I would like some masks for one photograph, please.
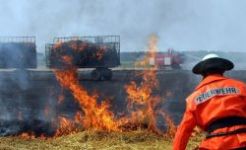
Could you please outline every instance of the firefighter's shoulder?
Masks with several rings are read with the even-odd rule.
[[[235,87],[240,89],[240,93],[243,94],[245,94],[246,96],[246,83],[242,81],[235,79],[231,78],[227,78],[226,82],[231,85]]]
[[[202,92],[198,90],[194,90],[196,91],[192,91],[194,92],[190,94],[186,99],[186,102],[189,106],[190,104],[190,107],[196,106],[196,105],[195,101],[194,101],[197,95],[200,95],[198,94]]]

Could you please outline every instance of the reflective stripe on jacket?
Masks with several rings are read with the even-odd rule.
[[[177,130],[173,144],[175,150],[183,150],[185,149],[190,136],[195,126],[199,126],[201,129],[205,130],[210,123],[218,119],[233,116],[246,117],[246,85],[242,82],[219,75],[211,75],[203,79],[201,83],[197,86],[195,90],[186,100],[186,109],[182,120]],[[211,150],[219,149],[223,150],[237,148],[242,146],[246,146],[246,133],[236,134],[227,136],[215,137],[207,139],[201,142],[200,148],[203,149],[213,149]],[[246,127],[244,124],[240,126],[226,127],[213,132],[225,132],[234,130],[239,128]]]

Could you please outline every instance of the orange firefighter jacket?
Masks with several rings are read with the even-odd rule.
[[[173,146],[173,150],[184,150],[190,137],[194,127],[197,126],[204,130],[205,130],[208,124],[220,118],[233,116],[246,117],[246,85],[242,82],[219,75],[210,75],[203,79],[201,83],[197,86],[195,90],[186,100],[186,109],[182,120],[178,128],[174,139]],[[236,148],[246,146],[246,133],[241,133],[237,134],[209,138],[204,140],[200,145],[200,149],[219,150],[223,150]],[[238,126],[226,127],[213,131],[213,133],[225,132],[232,131],[239,128],[246,128],[246,125],[236,125]]]

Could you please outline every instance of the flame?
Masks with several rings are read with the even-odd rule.
[[[148,43],[147,53],[146,54],[142,60],[135,62],[135,66],[141,67],[145,67],[149,65],[151,60],[155,60],[154,59],[158,50],[157,43],[158,45],[158,39],[157,35],[153,34],[151,35],[150,35]],[[152,67],[153,68],[157,68],[157,65],[156,67],[154,63]]]
[[[72,57],[65,55],[66,56],[62,56],[62,60],[68,65],[72,65]]]
[[[74,39],[68,42],[64,43],[63,44],[68,46],[71,50],[79,52],[83,51],[88,45],[86,42],[79,40],[79,38],[75,39]]]
[[[168,134],[173,134],[174,131],[175,133],[175,126],[170,117],[162,110],[156,108],[161,102],[161,98],[158,96],[154,96],[154,95],[153,91],[158,89],[159,85],[157,78],[157,74],[156,70],[157,66],[153,65],[152,68],[143,71],[142,75],[142,82],[139,84],[135,83],[137,82],[132,81],[127,85],[125,86],[126,92],[128,95],[127,99],[128,101],[128,110],[130,113],[130,118],[127,120],[130,122],[147,122],[148,129],[159,134],[163,133],[158,129],[157,124],[157,116],[160,115],[164,118],[165,121],[168,126]],[[158,39],[156,35],[151,35],[149,39],[148,51],[145,57],[140,62],[136,62],[136,64],[145,65],[150,59],[155,57],[157,50],[157,45]]]
[[[167,130],[165,134],[166,136],[170,137],[174,137],[176,132],[177,128],[171,118],[166,112],[162,111],[159,112],[159,113],[164,119],[167,125]]]
[[[21,133],[20,136],[22,139],[27,139],[25,140],[30,139],[35,139],[35,134],[34,133],[30,133],[24,132],[25,133]]]
[[[143,76],[143,80],[140,84],[139,86],[133,81],[129,82],[131,83],[125,86],[127,94],[128,94],[128,98],[129,102],[130,105],[134,103],[145,104],[151,97],[153,87],[154,88],[158,86],[158,83],[155,76],[156,76],[156,71],[154,70],[147,70],[149,71],[144,71]]]
[[[70,120],[64,117],[60,117],[58,118],[59,122],[59,126],[57,130],[56,129],[55,137],[62,136],[62,135],[66,135],[70,134],[75,133],[78,131],[75,122],[72,120]]]
[[[114,119],[114,114],[110,111],[109,110],[110,104],[105,101],[104,101],[100,104],[97,103],[97,94],[92,95],[92,96],[86,91],[84,87],[80,85],[78,80],[77,77],[76,71],[75,69],[71,69],[69,70],[56,70],[55,73],[57,79],[61,85],[63,87],[68,89],[72,92],[75,99],[79,102],[80,106],[83,111],[84,115],[81,124],[86,128],[93,128],[99,130],[103,130],[114,131],[118,130],[118,128],[115,120]]]
[[[53,46],[55,50],[61,48],[63,43],[62,41],[57,41],[59,42],[56,42]]]
[[[139,76],[143,79],[140,83],[133,81],[124,86],[127,94],[127,108],[128,112],[126,116],[122,117],[122,116],[117,119],[113,112],[110,109],[110,105],[109,101],[105,100],[98,104],[98,93],[89,93],[79,82],[77,73],[75,68],[72,64],[72,57],[66,55],[61,57],[61,58],[69,67],[63,70],[54,70],[55,75],[57,79],[62,87],[69,90],[72,94],[74,98],[78,103],[82,111],[83,112],[77,112],[73,119],[69,119],[61,116],[58,118],[59,126],[56,132],[55,136],[58,136],[71,133],[78,132],[78,125],[84,129],[90,129],[112,131],[117,131],[130,130],[138,128],[147,127],[149,130],[158,134],[163,134],[163,132],[158,129],[157,124],[157,116],[161,116],[165,121],[168,127],[166,134],[170,135],[174,135],[176,128],[173,122],[168,114],[161,109],[157,107],[162,103],[160,96],[156,95],[154,91],[159,89],[159,83],[157,77],[157,66],[152,66],[148,70],[144,70]],[[148,50],[146,56],[140,61],[135,63],[140,64],[145,64],[152,58],[154,58],[158,49],[157,48],[158,39],[156,35],[151,35],[149,41]],[[101,57],[103,53],[101,53],[103,49],[100,49],[96,55],[97,57]],[[60,95],[59,99],[59,103],[63,102],[64,97]],[[69,44],[74,48],[78,49],[77,45]]]
[[[96,52],[96,56],[97,60],[101,60],[103,58],[106,48],[105,46],[100,46],[98,51]]]
[[[118,129],[117,123],[114,119],[114,114],[110,111],[109,110],[110,105],[108,104],[106,100],[104,101],[100,104],[97,103],[97,98],[98,98],[97,94],[90,95],[83,86],[79,83],[77,75],[76,69],[72,64],[72,57],[66,55],[61,58],[67,64],[69,69],[62,70],[58,70],[58,69],[54,71],[57,79],[62,87],[70,90],[73,95],[75,99],[79,104],[84,114],[82,117],[77,115],[75,116],[75,120],[79,121],[81,125],[85,128],[92,128],[98,130],[117,131]],[[60,135],[65,128],[66,130],[64,131],[68,131],[72,130],[68,127],[73,127],[73,124],[69,121],[64,119],[66,118],[60,118],[60,127],[57,132],[57,135]]]

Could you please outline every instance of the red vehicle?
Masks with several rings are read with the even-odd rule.
[[[149,63],[151,65],[155,65],[160,68],[170,67],[174,69],[179,69],[181,68],[180,65],[181,64],[184,62],[184,55],[182,53],[174,51],[173,49],[169,49],[168,52],[164,53],[162,53],[160,52],[155,55],[155,58],[150,58]]]

